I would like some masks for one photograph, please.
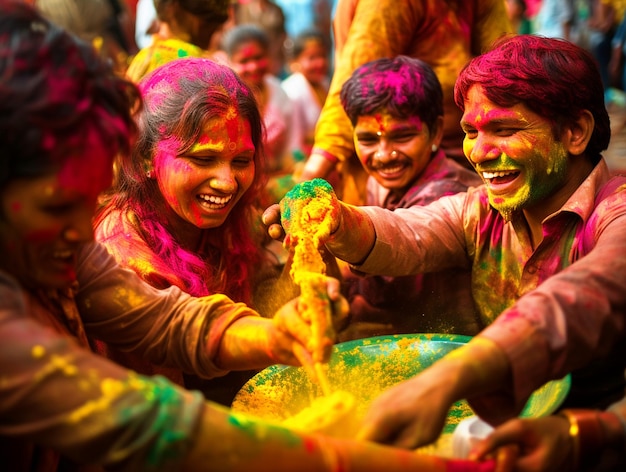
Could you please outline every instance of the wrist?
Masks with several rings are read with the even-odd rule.
[[[271,347],[270,339],[275,328],[273,320],[259,317],[244,317],[232,324],[224,335],[220,347],[218,361],[220,367],[227,370],[246,370],[266,367],[274,363],[274,357]]]
[[[574,470],[585,470],[598,461],[601,454],[604,450],[622,444],[623,432],[620,421],[615,414],[598,410],[576,409],[564,409],[557,414],[566,418],[569,424],[569,435],[573,451]]]
[[[351,264],[356,265],[361,263],[365,260],[372,250],[375,242],[375,231],[374,226],[369,216],[354,206],[339,202],[340,214],[339,219],[339,224],[332,231],[329,238],[326,243],[333,255]]]

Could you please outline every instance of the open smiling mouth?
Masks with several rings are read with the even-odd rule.
[[[202,207],[212,210],[219,210],[225,208],[233,198],[233,194],[225,197],[220,197],[212,195],[198,195],[198,199]]]
[[[383,165],[378,165],[373,168],[373,170],[383,177],[390,177],[388,178],[396,177],[400,174],[407,168],[407,164],[403,162],[396,162]]]
[[[491,185],[503,185],[509,183],[513,181],[519,176],[520,172],[516,170],[510,170],[506,171],[484,171],[481,173],[483,180],[487,183]]]

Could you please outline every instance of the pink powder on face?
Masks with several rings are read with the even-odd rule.
[[[168,157],[176,157],[178,153],[181,146],[181,142],[178,138],[174,137],[169,137],[158,141],[154,158],[154,163],[155,167],[163,163],[163,160]]]
[[[407,121],[413,126],[414,126],[417,131],[421,132],[424,126],[424,124],[419,116],[412,116],[407,119]]]

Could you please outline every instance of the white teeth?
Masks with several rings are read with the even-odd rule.
[[[402,170],[405,167],[402,165],[398,165],[394,166],[387,166],[379,168],[378,170],[380,173],[389,174],[396,173]]]
[[[491,179],[499,177],[504,177],[508,175],[512,175],[516,173],[515,171],[497,171],[495,172],[482,172],[482,175],[484,179]]]
[[[208,203],[219,205],[224,205],[228,203],[233,197],[232,195],[225,197],[221,197],[210,195],[199,195],[199,198],[204,201]]]

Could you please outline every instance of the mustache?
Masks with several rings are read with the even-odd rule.
[[[383,169],[387,167],[394,167],[399,165],[410,166],[411,160],[403,156],[398,156],[397,158],[390,160],[382,161],[378,159],[373,157],[369,160],[368,167],[374,170]]]

